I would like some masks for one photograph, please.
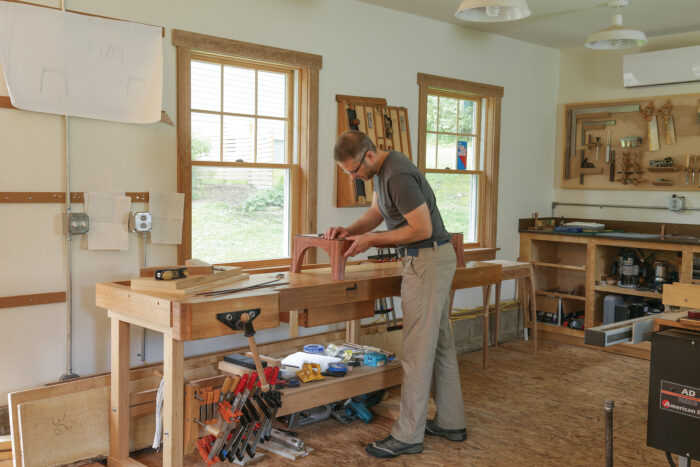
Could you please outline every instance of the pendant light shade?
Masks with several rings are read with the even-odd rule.
[[[629,48],[643,46],[647,41],[644,32],[627,28],[622,25],[622,15],[619,13],[619,6],[625,6],[629,3],[628,0],[617,0],[609,2],[608,6],[616,7],[618,11],[613,17],[611,26],[605,29],[596,32],[590,35],[585,43],[585,47],[592,49],[605,50],[612,50]]]
[[[454,16],[459,19],[477,22],[501,22],[521,19],[530,16],[531,12],[527,4],[526,0],[463,0]]]

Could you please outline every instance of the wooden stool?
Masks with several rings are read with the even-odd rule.
[[[518,281],[518,295],[523,313],[524,328],[531,331],[529,336],[532,341],[533,347],[533,352],[536,356],[537,350],[537,333],[536,300],[533,269],[531,263],[502,260],[489,260],[488,262],[502,265],[502,280],[507,280],[514,279]],[[500,304],[500,295],[501,283],[496,283],[495,322],[494,324],[495,328],[494,347],[498,345],[498,340]],[[484,363],[488,342],[487,325],[485,322],[484,343]],[[488,312],[483,315],[488,322]]]
[[[315,235],[295,235],[293,242],[293,253],[290,271],[296,273],[301,273],[304,256],[307,249],[314,247],[321,248],[326,251],[330,258],[331,274],[332,280],[344,280],[346,261],[343,255],[352,244],[352,241],[343,239],[333,239],[329,240]]]

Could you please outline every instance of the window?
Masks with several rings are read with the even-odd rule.
[[[498,147],[500,111],[500,98],[503,93],[503,88],[422,74],[418,74],[418,83],[420,87],[419,106],[419,145],[418,164],[435,192],[437,203],[448,231],[464,233],[465,247],[495,247],[496,226]]]
[[[292,237],[296,234],[316,231],[316,189],[317,83],[321,57],[174,30],[173,42],[178,48],[178,189],[186,195],[183,243],[179,252],[179,262],[192,257],[219,264],[244,264],[250,266],[271,266],[289,263]]]

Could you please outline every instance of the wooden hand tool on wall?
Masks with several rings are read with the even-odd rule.
[[[338,106],[337,136],[351,129],[360,131],[366,134],[378,149],[390,151],[395,150],[401,152],[412,159],[407,113],[407,109],[403,107],[395,107],[387,106],[387,99],[355,96],[336,95]],[[371,202],[373,190],[373,185],[371,180],[354,179],[337,167],[336,172],[336,207],[368,206]]]
[[[671,145],[676,144],[676,140],[674,124],[673,116],[671,114],[672,105],[670,100],[668,100],[661,109],[659,109],[658,113],[661,114],[665,124],[666,134],[666,144]]]
[[[640,109],[640,111],[644,117],[647,122],[648,136],[648,145],[650,151],[658,151],[659,149],[658,127],[655,109],[653,102],[649,102],[646,107]]]

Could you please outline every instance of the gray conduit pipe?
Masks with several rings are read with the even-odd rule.
[[[571,206],[588,207],[609,208],[641,209],[669,210],[667,206],[655,206],[633,205],[600,204],[578,203],[558,202],[554,201],[551,205],[551,209],[552,213],[551,217],[555,217],[554,214],[555,209],[559,206]],[[686,208],[677,212],[690,211],[700,211],[700,208]]]
[[[59,379],[61,381],[77,378],[77,374],[73,373],[72,356],[72,335],[73,331],[72,312],[72,236],[68,227],[66,236],[67,244],[67,289],[66,293],[67,323],[67,354],[66,373],[62,375]],[[64,137],[66,161],[66,193],[65,197],[67,222],[69,221],[71,213],[70,172],[70,119],[68,115],[64,115],[64,125],[65,133]],[[65,0],[61,0],[61,8],[64,13],[66,9]]]

